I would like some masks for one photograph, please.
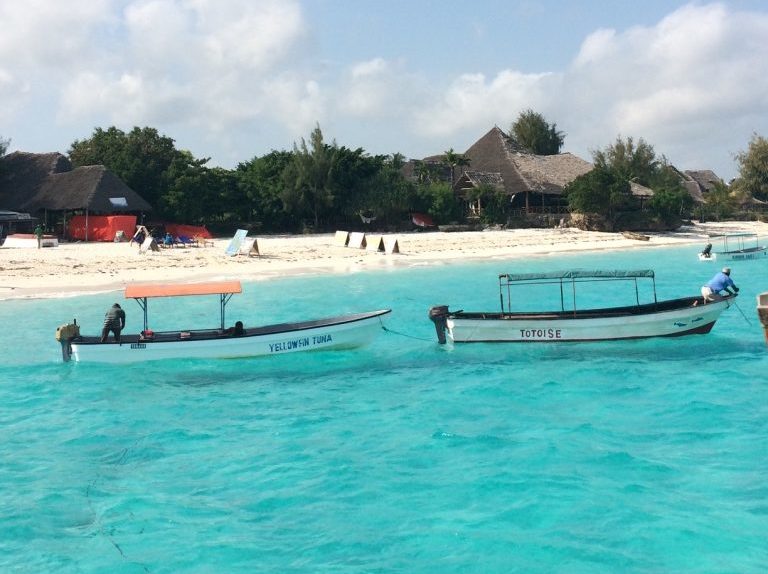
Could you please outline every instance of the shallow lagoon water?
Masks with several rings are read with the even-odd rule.
[[[695,247],[674,247],[429,266],[250,283],[228,305],[228,323],[241,318],[246,326],[392,307],[381,337],[363,349],[224,361],[181,360],[125,366],[62,364],[54,328],[76,316],[86,332],[97,332],[107,306],[122,299],[120,292],[61,299],[1,301],[0,422],[0,570],[10,572],[578,572],[764,572],[768,563],[768,490],[765,462],[768,451],[768,404],[765,391],[768,353],[755,312],[755,294],[768,288],[768,265],[763,262],[732,263],[733,278],[742,289],[737,306],[726,311],[709,335],[675,339],[579,344],[437,346],[427,310],[437,303],[473,311],[498,309],[498,273],[587,268],[655,268],[660,299],[693,294],[721,265],[696,261]],[[217,325],[218,302],[214,299],[158,301],[150,307],[153,329]],[[140,307],[127,300],[128,331],[141,330]]]

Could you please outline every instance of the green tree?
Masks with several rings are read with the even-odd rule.
[[[564,194],[572,211],[586,214],[590,213],[604,215],[609,223],[613,224],[617,213],[628,206],[631,199],[629,182],[604,165],[596,165],[593,170],[575,179],[564,188]]]
[[[509,195],[504,192],[504,190],[488,184],[483,184],[469,191],[469,197],[470,201],[479,201],[482,211],[480,218],[483,223],[490,224],[497,224],[506,223],[508,216],[508,211],[510,204]]]
[[[74,141],[68,152],[69,157],[74,166],[97,165],[104,165],[118,176],[132,189],[156,208],[161,205],[160,198],[171,188],[171,182],[166,174],[180,152],[176,150],[173,139],[159,135],[156,129],[147,127],[143,128],[135,127],[127,134],[113,126],[105,130],[97,127],[90,139]]]
[[[226,205],[238,205],[223,201],[228,192],[236,187],[235,175],[230,171],[220,168],[208,168],[203,164],[208,160],[196,160],[190,152],[181,152],[171,165],[166,175],[170,183],[169,189],[160,199],[161,211],[173,220],[202,225],[220,224],[225,218]]]
[[[603,150],[593,151],[593,161],[595,165],[611,170],[616,177],[629,181],[633,181],[645,186],[650,187],[660,167],[660,163],[657,159],[653,147],[641,138],[636,145],[632,137],[623,138],[617,137],[616,142]]]
[[[719,181],[715,183],[714,188],[706,194],[703,209],[709,219],[719,220],[731,216],[734,212],[736,208],[736,202],[729,189],[723,182]]]
[[[540,155],[552,155],[560,153],[566,135],[556,129],[556,124],[549,125],[542,115],[530,109],[521,112],[511,128],[511,132],[517,142],[522,148],[530,153]]]
[[[282,230],[291,226],[289,215],[281,198],[285,190],[283,173],[293,161],[293,153],[286,151],[273,151],[268,154],[238,165],[237,170],[238,185],[242,198],[229,198],[239,202],[248,209],[248,213],[243,215],[245,221],[272,231]]]
[[[371,210],[377,202],[375,197],[381,190],[376,188],[377,177],[383,167],[386,156],[368,156],[361,147],[354,150],[342,146],[335,149],[330,174],[330,185],[334,197],[333,202],[333,211],[329,216],[332,223],[347,225],[354,221],[359,222],[359,213]]]
[[[768,140],[764,137],[753,134],[747,150],[738,153],[736,157],[739,168],[739,176],[734,184],[736,191],[742,191],[748,193],[751,197],[764,201],[768,201]]]
[[[445,151],[442,157],[442,161],[450,168],[450,182],[452,188],[455,181],[455,171],[456,167],[461,167],[470,165],[470,160],[463,155],[455,152],[452,147],[449,150]]]
[[[407,219],[408,213],[412,210],[416,196],[416,187],[412,182],[408,181],[403,177],[402,168],[405,162],[403,154],[395,153],[385,159],[373,182],[369,199],[371,209],[376,213],[380,224],[390,224]]]
[[[285,187],[281,196],[287,210],[302,217],[309,216],[314,222],[315,229],[319,228],[321,217],[324,213],[333,203],[334,197],[332,191],[330,175],[336,149],[336,144],[330,145],[324,143],[321,129],[318,124],[311,134],[309,147],[302,137],[301,146],[294,144],[292,163],[287,166],[283,174]]]
[[[436,224],[444,224],[459,220],[462,216],[460,203],[457,200],[450,185],[446,182],[438,182],[423,186],[417,186],[415,201],[413,207],[413,211],[429,213],[433,218]]]
[[[667,223],[671,223],[687,215],[691,212],[694,203],[692,197],[684,187],[679,174],[667,162],[663,157],[658,163],[658,168],[651,178],[650,186],[654,193],[649,202],[650,211]]]

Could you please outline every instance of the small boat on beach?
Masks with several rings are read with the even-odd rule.
[[[239,281],[220,281],[194,284],[133,284],[125,287],[125,297],[134,299],[143,310],[143,330],[138,334],[122,334],[118,343],[111,337],[105,342],[101,342],[101,336],[82,336],[76,320],[57,329],[56,339],[60,342],[64,361],[115,363],[124,363],[164,359],[189,358],[238,358],[280,354],[303,351],[353,348],[369,343],[383,327],[381,318],[392,310],[385,309],[305,321],[244,328],[241,333],[225,328],[225,308],[232,295],[243,292]],[[201,296],[217,294],[220,310],[220,324],[218,328],[191,329],[157,332],[150,330],[148,319],[148,300],[162,297]]]
[[[765,259],[768,255],[768,246],[764,245],[760,245],[757,233],[747,232],[733,233],[720,236],[712,236],[712,239],[719,239],[721,243],[721,248],[710,254],[720,261],[739,261],[759,259]]]
[[[757,311],[759,319],[764,331],[765,340],[768,345],[768,292],[761,292],[757,297]]]
[[[598,341],[660,337],[673,337],[710,332],[721,313],[731,305],[736,295],[705,303],[701,296],[691,296],[661,301],[657,300],[654,270],[649,270],[571,270],[562,272],[499,275],[501,311],[481,312],[450,311],[446,304],[431,308],[428,315],[435,325],[438,341],[442,345],[448,340],[454,343],[487,342],[543,342]],[[603,288],[610,282],[623,282],[634,294],[634,305],[592,308],[578,308],[577,293],[585,283]],[[516,288],[534,288],[560,291],[558,309],[541,311],[512,311],[512,291]],[[639,282],[644,282],[648,292],[652,291],[652,301],[640,303]],[[529,302],[533,297],[529,296],[520,299]]]
[[[650,236],[641,233],[630,231],[622,231],[621,233],[625,238],[630,239],[642,241],[650,241]]]

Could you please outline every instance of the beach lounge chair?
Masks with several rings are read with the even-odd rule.
[[[178,243],[185,247],[189,246],[192,247],[199,247],[198,241],[193,238],[191,238],[185,235],[179,235],[176,239]]]
[[[198,245],[203,247],[214,246],[215,244],[213,240],[200,236],[195,236],[194,238]]]

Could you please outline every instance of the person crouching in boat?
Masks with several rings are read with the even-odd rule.
[[[110,331],[114,334],[115,340],[116,342],[121,343],[120,335],[125,326],[126,317],[124,312],[119,304],[115,303],[106,313],[101,335],[101,343],[106,342]]]
[[[712,244],[708,243],[700,254],[702,257],[706,258],[710,258],[711,256]]]
[[[730,277],[731,269],[728,267],[724,267],[721,272],[717,273],[710,281],[701,288],[701,293],[705,304],[709,302],[720,301],[726,297],[721,294],[722,290],[726,292],[728,296],[732,296],[738,293],[739,289]]]
[[[234,326],[235,327],[230,327],[224,330],[223,333],[225,335],[238,337],[245,334],[244,326],[242,321],[237,321]]]

